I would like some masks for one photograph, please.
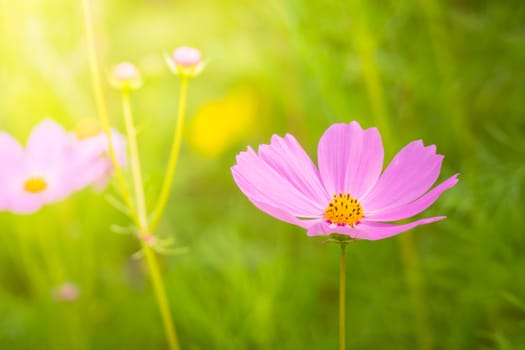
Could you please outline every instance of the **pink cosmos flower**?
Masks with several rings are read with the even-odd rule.
[[[324,235],[335,233],[349,236],[354,239],[378,240],[392,236],[420,225],[443,220],[445,216],[430,217],[403,224],[395,224],[390,222],[407,219],[425,210],[446,190],[458,183],[457,173],[430,190],[439,175],[444,156],[437,154],[435,145],[425,147],[421,140],[411,142],[400,151],[382,173],[384,153],[381,137],[376,128],[362,129],[358,122],[347,124],[334,124],[326,130],[318,145],[318,169],[294,137],[288,133],[284,138],[274,135],[269,145],[261,145],[257,153],[250,147],[236,157],[237,164],[232,167],[232,173],[235,181],[241,190],[255,206],[275,218],[305,228],[309,236]]]
[[[105,180],[108,175],[110,164],[109,160],[103,154],[105,143],[100,139],[81,141],[76,140],[73,134],[67,132],[57,123],[49,119],[45,119],[32,130],[25,149],[13,138],[5,132],[0,132],[0,163],[3,167],[0,177],[0,210],[7,210],[15,213],[26,214],[32,213],[40,209],[44,205],[62,200],[74,192],[90,184]]]
[[[68,196],[72,192],[71,179],[73,175],[69,170],[68,160],[72,157],[71,137],[61,126],[49,120],[45,120],[35,127],[31,133],[25,151],[21,145],[8,134],[3,132],[0,133],[0,161],[4,166],[0,180],[0,193],[3,204],[3,210],[8,210],[18,213],[30,213],[36,211],[46,203],[57,202]]]

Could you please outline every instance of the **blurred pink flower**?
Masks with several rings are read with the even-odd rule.
[[[107,184],[113,171],[113,165],[109,154],[108,141],[105,132],[101,131],[93,136],[83,137],[76,136],[74,145],[75,153],[75,167],[84,170],[76,176],[77,188],[81,188],[92,183],[95,188],[99,190],[104,188]],[[117,161],[122,168],[126,165],[126,142],[124,136],[112,128],[111,135],[113,148]]]
[[[445,216],[430,217],[403,224],[388,223],[409,218],[428,208],[443,192],[456,184],[458,173],[430,190],[439,175],[444,156],[437,154],[435,145],[425,146],[421,140],[411,142],[400,151],[382,173],[384,153],[381,137],[376,128],[364,129],[355,121],[348,124],[334,124],[326,130],[318,145],[318,169],[293,136],[288,133],[285,137],[273,136],[270,145],[261,145],[257,154],[251,147],[237,156],[237,164],[232,167],[232,173],[235,181],[241,190],[255,206],[275,218],[305,228],[309,236],[324,235],[335,233],[349,236],[355,239],[377,240],[392,236],[420,225],[443,220]]]
[[[111,171],[111,164],[108,158],[104,154],[107,143],[98,136],[81,141],[75,139],[74,135],[65,131],[62,126],[49,119],[45,119],[32,130],[25,149],[12,137],[4,132],[0,132],[0,163],[3,167],[0,177],[0,210],[6,210],[21,214],[27,214],[35,212],[45,205],[63,200],[74,192],[90,184],[106,181]],[[121,158],[124,163],[125,154],[122,150]]]
[[[73,283],[69,282],[65,282],[57,287],[52,292],[53,296],[56,301],[65,302],[72,302],[78,299],[79,295],[80,295],[80,291],[77,285]]]
[[[59,201],[65,198],[73,191],[72,180],[74,174],[70,171],[69,162],[72,156],[71,137],[61,126],[50,120],[44,120],[33,129],[30,135],[25,149],[7,133],[0,132],[0,163],[5,165],[0,178],[0,195],[3,200],[4,207],[2,209],[12,211],[16,213],[30,213],[38,210],[45,204]]]

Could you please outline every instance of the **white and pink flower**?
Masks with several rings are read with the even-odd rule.
[[[80,141],[74,134],[66,131],[61,125],[50,119],[45,119],[32,130],[25,148],[9,134],[5,132],[0,132],[0,162],[3,166],[0,176],[0,210],[23,214],[32,213],[40,209],[43,205],[61,201],[73,193],[91,184],[99,184],[107,181],[112,169],[111,161],[107,154],[107,142],[103,135],[97,135]],[[118,132],[113,132],[115,149],[118,155],[117,159],[124,164],[125,160],[125,143],[123,138]]]

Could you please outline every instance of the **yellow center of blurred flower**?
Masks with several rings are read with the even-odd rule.
[[[101,124],[98,120],[94,119],[86,119],[79,123],[74,131],[78,139],[86,139],[97,135],[104,131]]]
[[[27,192],[36,193],[38,193],[43,191],[47,188],[47,184],[43,178],[37,177],[36,177],[28,179],[25,183],[24,188]]]
[[[258,107],[256,96],[251,92],[244,90],[232,91],[224,100],[207,103],[203,107],[202,106],[192,120],[189,126],[189,133],[188,137],[190,145],[201,154],[210,158],[217,157],[241,140],[257,129],[258,123],[256,119]]]
[[[355,198],[351,197],[349,193],[344,194],[340,192],[338,195],[334,194],[333,199],[329,204],[324,213],[324,217],[328,222],[342,226],[346,224],[352,227],[361,220],[364,214],[363,208]]]

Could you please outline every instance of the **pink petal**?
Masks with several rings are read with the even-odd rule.
[[[71,168],[75,174],[75,188],[80,189],[92,183],[99,190],[106,185],[111,175],[113,167],[109,153],[108,142],[104,132],[99,135],[85,139],[79,140],[75,143],[74,149],[75,155],[75,161]],[[124,137],[115,130],[111,130],[113,149],[118,162],[123,167],[126,163],[126,142]]]
[[[387,238],[398,234],[411,229],[417,226],[431,223],[436,222],[442,220],[446,218],[446,216],[440,216],[434,217],[421,219],[410,223],[398,225],[394,224],[388,224],[373,222],[363,222],[358,226],[360,231],[364,233],[362,239],[373,240],[377,240]]]
[[[69,157],[72,145],[72,136],[66,132],[62,126],[55,122],[49,119],[45,119],[34,127],[29,137],[26,148],[26,155],[28,163],[33,168],[37,169],[55,167],[55,169],[62,165],[66,165],[63,161],[64,157]]]
[[[326,222],[326,220],[319,220],[319,221],[310,226],[307,231],[307,236],[329,235],[333,233],[344,234],[356,239],[360,239],[362,235],[358,230],[347,225],[340,226]]]
[[[37,194],[35,195],[26,193],[21,190],[12,193],[13,196],[10,201],[8,210],[16,214],[31,214],[39,210],[47,202],[42,196]]]
[[[420,225],[427,224],[445,219],[445,215],[438,217],[426,218],[410,223],[401,225],[372,222],[361,222],[353,228],[349,226],[341,226],[331,225],[325,222],[320,222],[310,227],[307,232],[308,236],[326,235],[333,233],[345,234],[355,239],[372,240],[377,240],[390,237],[413,228]]]
[[[299,226],[306,229],[319,221],[321,219],[306,219],[308,220],[299,219],[289,214],[281,209],[273,207],[264,203],[260,202],[252,198],[248,197],[253,204],[259,209],[269,215],[279,220],[295,225]]]
[[[0,174],[0,210],[6,210],[16,212],[31,212],[37,210],[41,205],[36,203],[26,210],[24,205],[17,201],[19,189],[23,189],[26,167],[26,161],[24,151],[21,145],[7,133],[0,132],[0,161],[5,165]],[[22,209],[18,208],[22,205]]]
[[[0,196],[5,198],[10,190],[12,180],[18,178],[23,171],[25,163],[23,148],[15,139],[5,132],[0,132],[0,162],[3,166],[0,172]],[[5,199],[0,199],[0,202],[5,202]]]
[[[316,167],[307,154],[292,135],[288,134],[284,138],[274,135],[270,145],[260,145],[258,155],[263,160],[293,185],[298,190],[319,203],[329,203],[330,197],[322,185]]]
[[[330,194],[350,192],[353,197],[359,198],[366,194],[375,184],[382,170],[384,153],[380,134],[376,128],[364,129],[355,121],[348,124],[335,124],[328,128],[320,140],[318,150],[318,159],[320,175],[325,187]]]
[[[374,187],[360,202],[365,209],[365,216],[367,212],[375,212],[380,210],[399,206],[410,202],[416,199],[426,192],[438,178],[444,156],[435,154],[435,145],[425,147],[420,140],[410,143],[401,150],[394,158],[385,170]]]
[[[111,164],[109,159],[100,159],[84,160],[82,163],[80,159],[75,159],[76,164],[68,170],[76,174],[73,180],[73,185],[72,185],[75,190],[79,190],[88,186],[92,184],[107,184],[107,182],[111,173]]]
[[[18,161],[23,158],[24,152],[22,147],[19,142],[12,137],[12,136],[5,132],[0,131],[0,161],[4,164],[9,164],[13,161]],[[4,167],[0,173],[0,175],[6,171],[7,171],[9,167]]]
[[[245,152],[241,152],[237,157],[237,164],[232,167],[232,173],[235,181],[243,193],[250,198],[275,208],[278,208],[295,217],[317,217],[323,213],[325,203],[318,203],[307,195],[308,188],[298,188],[287,178],[288,172],[281,173],[275,168],[283,159],[272,159],[271,165],[260,156],[259,156],[250,148]],[[270,157],[270,152],[265,152],[265,158]],[[281,165],[279,169],[285,169],[286,165]]]
[[[98,158],[103,154],[107,154],[109,159],[109,152],[108,141],[105,133],[103,132],[95,136],[79,140],[77,140],[76,149],[77,155],[83,158],[92,159]],[[121,166],[125,166],[126,162],[126,139],[121,133],[113,129],[111,131],[111,138],[114,152],[118,162]]]
[[[404,204],[398,207],[395,207],[371,213],[366,213],[366,219],[373,221],[392,221],[405,219],[413,216],[421,212],[426,209],[435,202],[444,191],[454,186],[458,181],[457,176],[460,174],[456,174],[449,178],[418,199],[408,204]]]
[[[76,177],[81,176],[81,173],[75,172],[74,165],[76,161],[73,146],[73,135],[65,131],[61,125],[50,119],[45,119],[34,127],[29,137],[26,148],[26,169],[22,181],[25,181],[30,178],[36,176],[44,178],[47,184],[47,188],[40,193],[29,193],[24,190],[23,182],[18,186],[15,187],[18,192],[13,201],[19,203],[21,210],[25,210],[32,211],[34,206],[38,206],[63,200],[76,190],[74,184]],[[16,207],[18,204],[12,204]]]

